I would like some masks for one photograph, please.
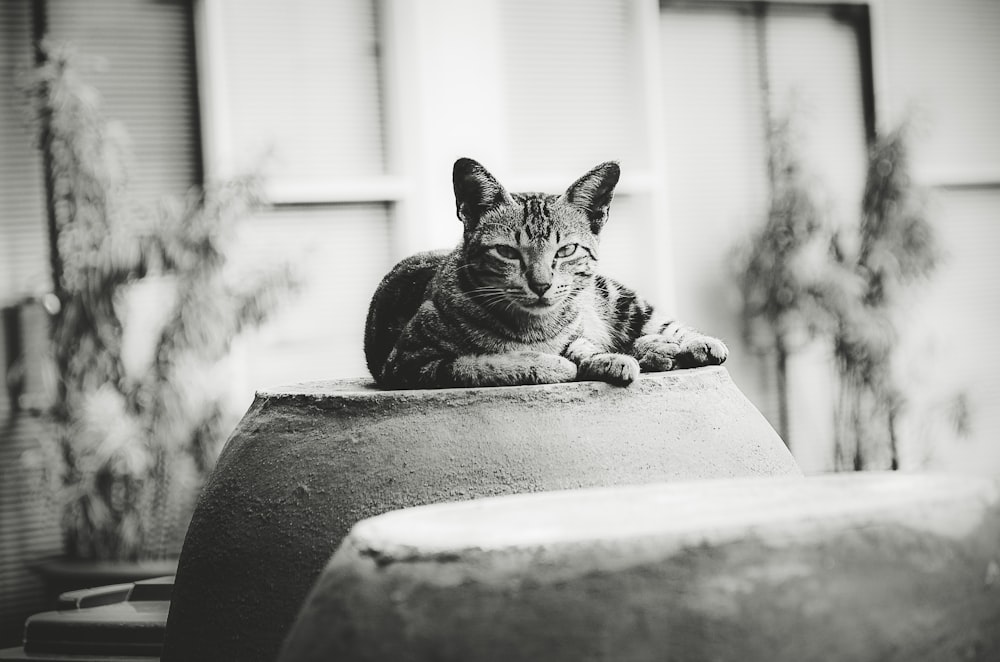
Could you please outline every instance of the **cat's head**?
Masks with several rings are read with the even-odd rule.
[[[538,317],[558,311],[589,283],[597,257],[599,235],[608,219],[609,207],[621,172],[616,162],[602,163],[581,177],[560,195],[533,193],[509,193],[480,163],[464,157],[455,162],[453,176],[457,214],[464,225],[463,278],[469,294],[485,305],[506,312]]]

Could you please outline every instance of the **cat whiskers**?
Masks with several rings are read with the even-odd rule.
[[[485,307],[490,308],[501,302],[509,299],[508,292],[501,288],[487,286],[483,286],[472,290],[465,293],[465,297]]]

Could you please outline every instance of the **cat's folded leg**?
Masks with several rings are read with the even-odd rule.
[[[585,338],[579,338],[571,342],[565,353],[568,358],[578,365],[578,379],[603,381],[618,385],[628,385],[638,379],[640,372],[640,366],[636,359],[628,355],[601,351],[590,341]]]
[[[380,385],[390,388],[437,388],[509,386],[569,382],[577,378],[577,365],[562,356],[531,351],[476,355],[446,356],[431,353],[425,349],[424,353],[414,353],[402,357],[395,350],[390,354]]]
[[[444,360],[435,369],[440,381],[450,385],[467,387],[484,386],[506,386],[557,383],[572,381],[577,378],[577,366],[571,361],[559,355],[528,351],[497,354],[469,355]]]

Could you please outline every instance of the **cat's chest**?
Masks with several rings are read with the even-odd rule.
[[[531,351],[550,354],[560,354],[580,334],[568,329],[552,338],[535,341],[513,340],[494,340],[495,344],[493,351],[500,353]]]
[[[529,351],[551,354],[561,354],[570,343],[581,335],[583,325],[577,314],[569,320],[554,324],[551,322],[535,326],[527,325],[521,327],[501,326],[498,322],[490,323],[492,320],[484,320],[479,324],[464,326],[459,332],[455,349],[458,354],[468,353],[483,354],[505,353]]]
[[[529,351],[553,354],[560,354],[575,340],[581,337],[586,337],[599,347],[605,349],[611,346],[610,335],[605,322],[596,312],[588,309],[577,310],[575,316],[556,330],[545,333],[543,338],[532,338],[530,332],[518,338],[504,337],[490,333],[485,339],[480,351],[502,353],[508,352]]]
[[[612,331],[606,320],[598,311],[593,304],[581,307],[578,314],[579,335],[584,336],[598,347],[609,352],[614,345]]]

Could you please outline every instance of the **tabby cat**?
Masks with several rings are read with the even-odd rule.
[[[630,289],[595,272],[600,234],[608,220],[609,208],[620,173],[617,162],[602,163],[583,176],[559,196],[533,193],[511,194],[478,162],[463,157],[454,164],[453,181],[458,216],[464,225],[463,241],[455,250],[420,253],[402,261],[381,281],[369,308],[365,339],[366,362],[377,383],[384,388],[439,388],[539,384],[594,379],[624,386],[636,380],[641,371],[658,371],[723,363],[729,353],[722,341],[655,315],[651,306]]]

